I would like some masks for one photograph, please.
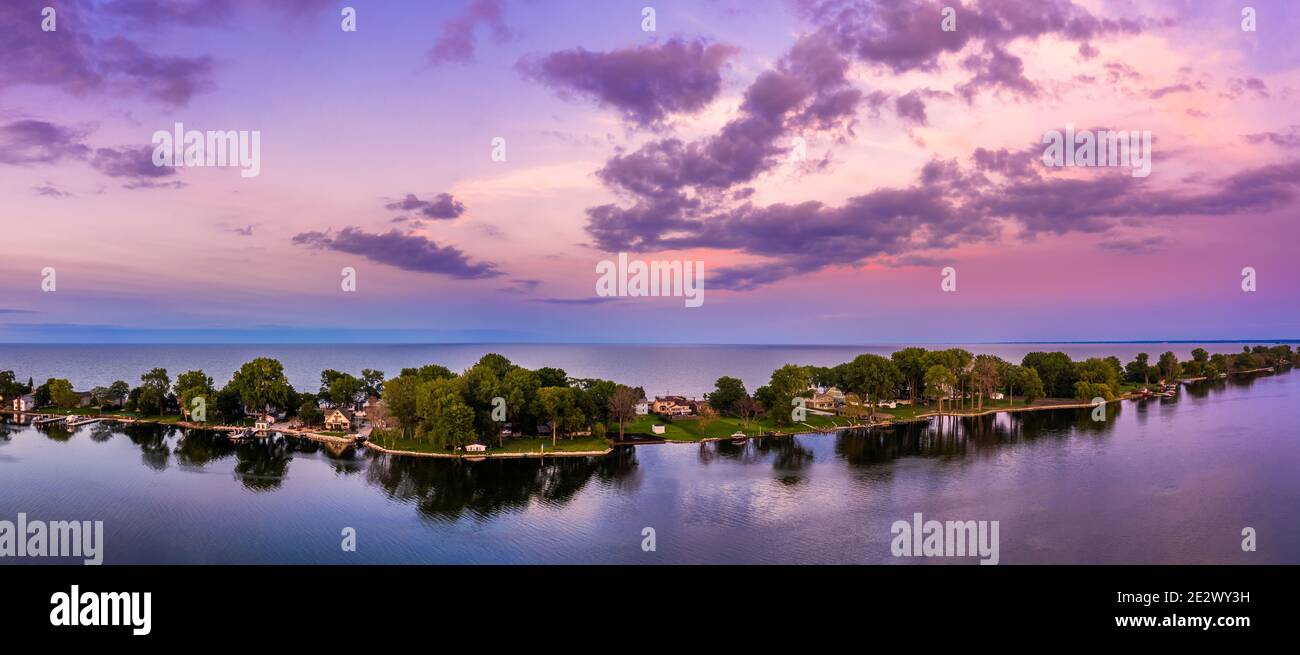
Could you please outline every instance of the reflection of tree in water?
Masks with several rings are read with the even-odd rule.
[[[88,425],[90,438],[93,442],[101,443],[109,441],[116,433],[113,424],[106,422],[101,422]]]
[[[236,446],[225,434],[210,431],[189,429],[182,431],[181,436],[173,450],[179,466],[184,469],[193,470],[201,470],[209,463],[227,458],[235,454]]]
[[[1092,409],[1034,411],[970,417],[945,416],[932,418],[925,422],[900,424],[889,428],[844,431],[836,437],[836,454],[857,465],[870,465],[906,457],[920,457],[944,459],[957,459],[995,455],[1002,448],[1042,438],[1063,438],[1073,435],[1102,435],[1114,429],[1115,420],[1121,410],[1121,402],[1105,405],[1106,421],[1092,421]]]
[[[175,427],[166,427],[155,424],[136,424],[122,425],[121,431],[136,445],[140,448],[142,461],[147,467],[160,471],[165,469],[170,457],[170,449],[165,439],[175,433]]]
[[[351,444],[343,444],[331,442],[320,442],[304,439],[291,439],[295,444],[294,451],[304,454],[320,454],[336,474],[347,476],[359,473],[365,469],[366,460],[357,448]]]
[[[486,518],[507,510],[524,507],[533,497],[549,504],[562,504],[572,499],[593,477],[609,483],[627,475],[636,467],[635,452],[629,448],[604,457],[584,457],[499,459],[471,462],[455,459],[400,457],[378,454],[373,456],[366,471],[368,481],[385,490],[391,498],[413,502],[423,515],[455,519],[467,511],[478,517]]]
[[[802,471],[812,464],[814,457],[813,452],[802,445],[797,437],[779,437],[761,438],[754,441],[753,448],[756,452],[772,457],[772,465],[775,470],[786,473],[796,473]],[[787,476],[782,478],[782,482],[800,481],[799,476]]]
[[[37,430],[43,433],[46,437],[52,441],[61,442],[66,442],[71,439],[73,433],[65,427],[63,423],[54,423],[43,426],[39,426]]]
[[[700,442],[698,452],[698,459],[701,464],[709,465],[717,461],[728,460],[744,464],[750,464],[766,460],[766,454],[761,452],[756,447],[751,449],[751,439],[741,444],[734,444],[727,440]]]
[[[236,464],[233,472],[248,490],[257,492],[270,491],[280,488],[286,475],[291,460],[292,446],[286,438],[278,436],[241,441],[235,445]]]

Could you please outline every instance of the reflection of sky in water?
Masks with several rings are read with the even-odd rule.
[[[462,462],[335,453],[315,443],[284,440],[233,444],[218,436],[144,426],[84,426],[71,433],[10,425],[0,428],[1,517],[105,520],[107,562],[897,562],[889,556],[890,524],[920,511],[929,520],[1000,520],[1002,562],[1300,562],[1300,531],[1293,518],[1300,505],[1300,445],[1294,428],[1300,415],[1300,374],[1285,374],[1185,390],[1177,401],[1126,402],[1113,407],[1106,423],[1093,423],[1086,409],[943,421],[853,435],[812,435],[747,443],[671,444],[622,449],[607,458]],[[1248,525],[1260,532],[1259,553],[1240,552],[1240,530]],[[344,526],[357,528],[359,551],[348,555],[338,548]],[[643,527],[656,528],[657,552],[640,551]]]

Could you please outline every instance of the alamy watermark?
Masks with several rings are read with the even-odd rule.
[[[1042,157],[1043,165],[1050,167],[1078,166],[1083,167],[1129,167],[1133,177],[1145,178],[1151,173],[1151,131],[1100,130],[1095,132],[1090,130],[1076,131],[1073,124],[1067,122],[1064,132],[1052,130],[1045,131],[1042,142],[1047,144]]]
[[[176,122],[173,131],[161,130],[155,131],[152,136],[153,149],[152,162],[156,167],[239,167],[241,178],[257,177],[260,173],[260,131],[185,130],[183,123]]]
[[[649,262],[638,260],[629,261],[627,253],[619,253],[617,261],[603,260],[597,263],[596,272],[599,276],[594,287],[598,297],[684,297],[685,306],[692,308],[700,307],[704,301],[704,261],[680,261],[654,260]]]
[[[13,557],[71,557],[82,558],[85,565],[100,565],[103,560],[103,521],[56,521],[28,520],[26,513],[18,513],[16,521],[0,520],[0,558]]]
[[[980,564],[996,565],[999,561],[999,521],[924,521],[922,513],[918,512],[913,515],[911,522],[900,520],[893,522],[891,532],[894,536],[891,542],[891,552],[894,557],[980,557]]]

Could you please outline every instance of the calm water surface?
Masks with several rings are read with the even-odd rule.
[[[107,563],[424,563],[461,562],[900,563],[889,552],[890,524],[920,511],[929,520],[1000,520],[1002,563],[1300,563],[1300,374],[1290,373],[1187,387],[1177,399],[1121,403],[1099,424],[1083,409],[946,420],[872,431],[758,440],[743,446],[729,444],[628,446],[604,458],[467,462],[393,457],[352,450],[333,452],[315,443],[282,438],[236,445],[216,435],[154,426],[82,426],[73,432],[8,423],[0,426],[0,519],[14,520],[19,511],[37,519],[104,520]],[[1246,525],[1258,530],[1258,552],[1240,552],[1240,532]],[[358,530],[358,552],[342,553],[340,531],[347,526]],[[657,529],[657,552],[645,553],[640,548],[644,526]]]

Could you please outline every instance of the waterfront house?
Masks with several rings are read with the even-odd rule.
[[[635,403],[635,414],[639,416],[649,415],[650,405],[647,399],[641,398]]]
[[[691,402],[683,396],[663,396],[655,398],[650,410],[657,414],[661,414],[671,416],[681,416],[690,415],[692,412]]]
[[[276,419],[268,415],[261,415],[255,420],[254,429],[258,431],[263,431],[270,430]]]
[[[36,407],[35,394],[23,394],[13,399],[12,408],[15,411],[24,412],[33,411]]]
[[[835,397],[828,393],[815,393],[806,403],[806,407],[817,410],[832,411],[836,409],[839,403]]]
[[[995,400],[1005,400],[1005,395],[1000,392],[992,392],[990,395],[990,399]]]
[[[333,408],[326,414],[325,421],[325,429],[328,431],[339,431],[343,432],[350,431],[353,426],[354,413],[350,410],[338,408]]]
[[[474,452],[479,453],[486,452],[487,446],[480,442],[476,442],[468,444],[464,447],[467,452]]]

